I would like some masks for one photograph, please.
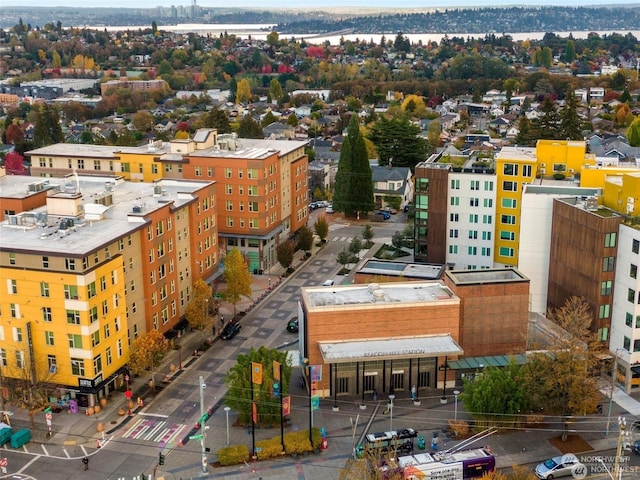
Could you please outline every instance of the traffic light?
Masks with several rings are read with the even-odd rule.
[[[161,453],[159,453],[159,462],[158,462],[160,466],[164,465],[165,459],[165,455]]]
[[[279,383],[275,382],[274,381],[273,388],[273,397],[275,398],[279,398],[280,394],[280,387]]]

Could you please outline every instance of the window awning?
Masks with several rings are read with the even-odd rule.
[[[449,334],[443,335],[435,335],[404,337],[394,337],[379,339],[369,339],[353,341],[318,342],[319,347],[325,363],[331,364],[336,363],[361,362],[379,360],[392,360],[402,358],[419,358],[452,355],[460,355],[464,353],[462,349]]]
[[[454,370],[481,369],[488,366],[501,367],[507,366],[512,361],[519,365],[525,364],[527,361],[527,356],[523,354],[517,354],[513,355],[484,356],[476,357],[472,357],[464,358],[447,362],[449,368]]]

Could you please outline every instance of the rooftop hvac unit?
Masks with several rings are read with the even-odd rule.
[[[140,206],[133,206],[132,210],[134,214],[135,213],[142,213],[142,207]]]

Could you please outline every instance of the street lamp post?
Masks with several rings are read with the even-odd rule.
[[[313,450],[313,439],[312,435],[313,423],[313,411],[312,398],[311,375],[311,366],[308,358],[304,358],[303,363],[304,361],[304,366],[307,376],[307,383],[309,398],[308,406],[309,408],[309,440]]]
[[[226,406],[224,409],[226,417],[226,443],[228,446],[230,442],[229,431],[229,415],[230,407]]]
[[[454,397],[454,421],[457,421],[457,413],[458,411],[457,406],[458,396],[460,393],[460,391],[459,390],[455,390],[453,391]]]
[[[352,426],[352,454],[354,459],[356,459],[355,441],[355,437],[357,429],[359,418],[359,414],[356,416],[355,423],[353,417],[350,417],[350,421]]]
[[[389,404],[390,422],[390,431],[393,431],[393,408],[394,404],[393,402],[395,398],[395,396],[394,394],[390,394],[388,397],[390,402]]]

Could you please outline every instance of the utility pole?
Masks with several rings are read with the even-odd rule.
[[[622,477],[622,471],[620,468],[620,462],[623,450],[626,444],[626,440],[629,432],[626,431],[626,418],[621,416],[618,417],[619,433],[617,447],[614,466],[613,476],[614,480],[620,480]]]
[[[202,461],[202,473],[206,473],[208,472],[206,452],[205,447],[206,427],[202,421],[201,425],[202,433],[200,440],[201,445]],[[199,376],[200,392],[200,417],[201,419],[205,416],[204,401],[204,390],[206,387],[203,376]]]

